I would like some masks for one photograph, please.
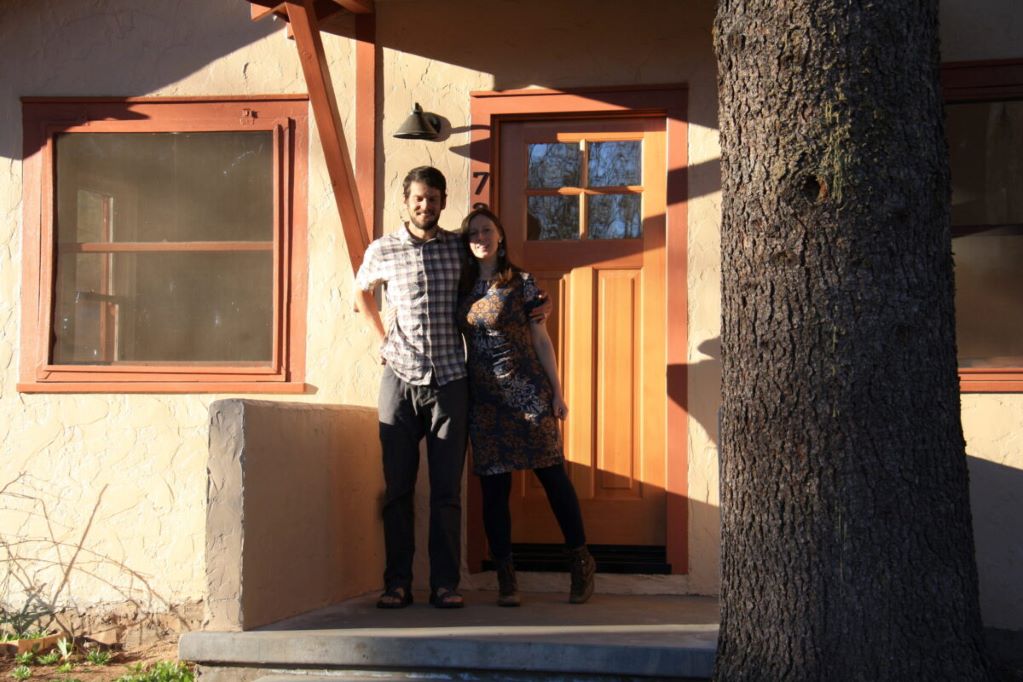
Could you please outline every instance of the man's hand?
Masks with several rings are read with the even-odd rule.
[[[530,314],[530,320],[534,323],[543,324],[551,313],[553,308],[553,305],[545,292],[541,292],[537,298],[543,302],[533,309]]]

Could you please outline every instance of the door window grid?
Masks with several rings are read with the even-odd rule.
[[[559,134],[556,142],[527,142],[526,159],[526,212],[527,238],[532,241],[590,239],[634,239],[642,237],[642,138],[628,134],[577,135]]]

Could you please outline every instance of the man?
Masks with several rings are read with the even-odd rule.
[[[457,590],[460,576],[461,524],[461,482],[466,447],[468,394],[463,344],[454,319],[458,286],[464,250],[459,236],[439,228],[438,221],[446,203],[446,178],[434,167],[422,166],[410,170],[403,183],[404,206],[408,214],[404,227],[371,243],[356,277],[358,311],[380,340],[380,356],[385,365],[379,395],[379,424],[385,483],[383,514],[386,553],[385,588],[376,605],[380,608],[402,608],[412,603],[412,565],[414,550],[414,493],[419,461],[419,441],[426,437],[430,488],[429,553],[430,557],[430,603],[439,608],[461,608],[465,602]],[[373,291],[378,284],[384,284],[387,303],[396,315],[386,331],[377,312]]]

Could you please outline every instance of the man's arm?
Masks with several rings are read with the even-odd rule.
[[[364,323],[369,327],[376,337],[378,350],[384,342],[386,337],[386,333],[376,305],[376,300],[372,290],[364,291],[360,289],[356,289],[355,297],[356,309]]]

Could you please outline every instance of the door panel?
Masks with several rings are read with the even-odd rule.
[[[663,116],[511,122],[501,125],[497,207],[506,228],[508,253],[515,262],[536,275],[555,303],[548,327],[556,348],[569,412],[563,431],[569,470],[580,499],[589,542],[596,544],[664,545],[666,529],[665,463],[666,361],[664,244],[665,234],[665,123]],[[563,540],[534,475],[519,478],[513,489],[513,541],[517,543],[557,543]]]

